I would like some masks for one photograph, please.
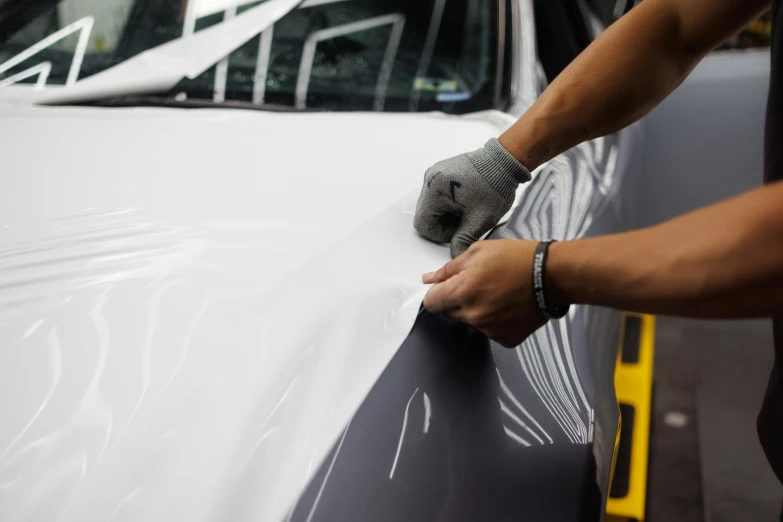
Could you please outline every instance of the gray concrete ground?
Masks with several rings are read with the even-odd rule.
[[[648,499],[648,517],[651,522],[675,521],[684,522],[779,522],[783,490],[766,462],[755,432],[755,420],[765,389],[773,357],[771,324],[767,321],[749,321],[727,322],[686,320],[660,317],[657,326],[653,434],[651,445],[650,480]],[[666,416],[670,412],[683,413],[688,418],[684,426],[671,422],[682,418]]]

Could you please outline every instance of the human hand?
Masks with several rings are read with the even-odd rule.
[[[423,187],[417,205],[414,226],[421,235],[437,243],[451,242],[451,254],[454,258],[466,251],[470,245],[495,226],[513,204],[516,189],[519,183],[530,181],[531,176],[527,169],[521,164],[495,139],[490,139],[483,148],[439,162],[426,171]]]
[[[436,272],[426,274],[421,278],[425,284],[434,284],[424,297],[424,306],[430,313],[440,313],[470,325],[507,348],[515,347],[547,322],[535,304],[532,280],[532,268],[537,241],[503,239],[476,242],[463,254],[449,262]]]

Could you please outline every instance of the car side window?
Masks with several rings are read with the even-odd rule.
[[[547,79],[551,83],[555,78],[590,42],[589,33],[577,0],[535,0],[534,4],[535,14],[538,55]]]

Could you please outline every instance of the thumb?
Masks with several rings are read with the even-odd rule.
[[[463,226],[456,231],[452,239],[450,249],[452,258],[455,260],[465,252],[466,252],[471,245],[478,240],[481,234],[476,235]]]
[[[482,236],[493,228],[511,205],[507,204],[499,215],[494,212],[490,212],[481,207],[473,209],[473,211],[463,217],[451,240],[451,252],[452,258],[456,258],[465,252],[475,242],[479,240]]]

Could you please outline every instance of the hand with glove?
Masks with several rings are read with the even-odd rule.
[[[439,243],[451,242],[451,257],[456,257],[466,251],[470,245],[495,226],[512,206],[518,185],[531,179],[529,171],[500,144],[494,137],[478,150],[438,162],[426,171],[422,191],[418,201],[414,223],[416,230],[426,238]]]

